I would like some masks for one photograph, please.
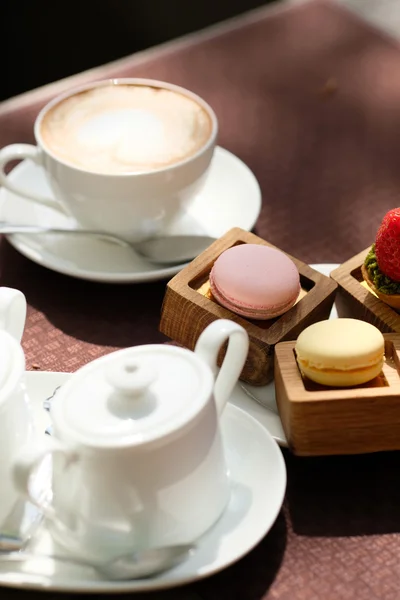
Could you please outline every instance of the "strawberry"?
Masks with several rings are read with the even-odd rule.
[[[385,215],[378,230],[375,243],[375,250],[377,262],[380,269],[385,275],[395,281],[400,282],[400,208],[394,208]]]

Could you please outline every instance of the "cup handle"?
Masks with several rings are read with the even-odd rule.
[[[225,319],[219,319],[210,324],[202,333],[199,337],[194,350],[197,356],[209,366],[216,378],[214,388],[214,396],[218,414],[221,415],[244,366],[248,352],[249,344],[248,334],[244,328],[232,321]],[[228,346],[226,354],[218,375],[217,357],[222,344],[228,340]]]
[[[56,454],[61,454],[65,461],[66,468],[79,460],[79,454],[66,446],[54,438],[45,438],[42,442],[35,445],[27,445],[16,458],[12,467],[12,477],[14,485],[18,492],[25,497],[42,512],[45,517],[57,523],[62,529],[67,529],[57,517],[54,509],[48,501],[48,490],[41,490],[41,494],[35,494],[32,492],[31,479],[34,472],[39,469],[46,457]]]
[[[38,147],[30,144],[25,144],[19,143],[6,146],[0,150],[0,184],[13,193],[26,198],[37,203],[44,205],[63,214],[67,214],[61,205],[56,200],[32,193],[21,188],[13,183],[6,174],[5,169],[6,165],[12,160],[31,159],[39,166],[43,166],[42,161],[42,152]]]

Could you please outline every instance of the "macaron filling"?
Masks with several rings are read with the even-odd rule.
[[[364,369],[368,369],[375,366],[379,364],[382,366],[384,361],[383,360],[382,352],[380,352],[376,357],[368,361],[364,364],[360,362],[355,368],[354,364],[342,365],[340,367],[328,366],[321,362],[314,362],[308,359],[302,358],[299,353],[297,357],[298,361],[303,368],[312,369],[317,371],[334,372],[347,372],[358,371]]]
[[[367,383],[376,377],[381,373],[384,362],[384,360],[380,360],[379,362],[368,367],[357,368],[345,370],[323,368],[325,369],[319,369],[305,365],[299,361],[299,367],[303,375],[312,381],[319,384],[331,387],[351,387]]]

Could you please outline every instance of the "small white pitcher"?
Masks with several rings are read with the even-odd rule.
[[[24,354],[20,344],[26,317],[26,302],[25,297],[20,291],[5,287],[0,287],[0,483],[0,528],[11,512],[18,498],[18,494],[13,484],[11,474],[13,462],[23,446],[30,441],[33,431],[33,420],[24,382],[25,366]]]
[[[182,543],[193,542],[213,525],[225,509],[230,496],[230,487],[220,430],[219,419],[242,370],[248,351],[248,336],[243,328],[232,321],[218,320],[209,325],[199,338],[194,352],[170,345],[145,345],[117,351],[84,366],[62,387],[53,400],[50,413],[54,435],[39,446],[28,447],[15,465],[14,476],[17,488],[30,498],[29,480],[33,471],[48,453],[53,454],[53,498],[50,506],[39,504],[47,517],[54,538],[73,554],[103,560],[140,548]],[[229,341],[225,359],[217,377],[217,355],[223,343]]]

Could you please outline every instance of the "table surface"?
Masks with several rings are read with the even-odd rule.
[[[400,51],[396,40],[365,23],[336,4],[320,0],[264,8],[208,30],[33,91],[0,104],[0,144],[33,141],[32,124],[39,109],[55,94],[83,81],[122,76],[151,77],[180,84],[202,95],[214,107],[220,122],[219,144],[239,156],[253,170],[261,185],[264,202],[255,232],[298,258],[310,262],[341,262],[369,245],[385,211],[399,204],[400,172],[398,164],[400,153]],[[151,599],[311,600],[318,599],[396,600],[400,598],[400,453],[305,459],[284,452],[289,477],[285,503],[271,531],[252,552],[222,573],[177,590],[136,597]],[[91,283],[66,277],[29,262],[2,239],[0,245],[0,284],[18,288],[25,293],[29,306],[23,344],[29,369],[73,371],[88,362],[115,349],[132,345],[167,341],[158,331],[159,315],[166,282],[120,286]],[[3,598],[24,593],[1,589]]]

